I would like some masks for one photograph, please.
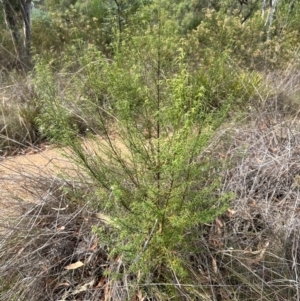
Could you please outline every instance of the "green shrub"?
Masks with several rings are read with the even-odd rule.
[[[276,24],[271,29],[265,26],[266,20],[261,17],[261,12],[257,11],[249,20],[242,25],[240,17],[237,11],[230,15],[226,14],[222,11],[208,10],[206,12],[205,17],[195,31],[189,33],[190,39],[189,50],[196,60],[206,67],[211,66],[216,57],[222,56],[225,52],[240,67],[258,71],[284,68],[295,58],[297,46],[296,42],[298,33],[290,27],[282,27],[279,32],[280,25]]]
[[[62,143],[67,140],[72,139],[72,137],[77,131],[76,127],[71,122],[70,113],[62,108],[62,104],[57,87],[53,78],[53,74],[50,67],[42,63],[42,61],[36,63],[35,71],[37,75],[33,77],[32,81],[34,85],[37,96],[37,101],[41,107],[39,115],[35,119],[39,129],[39,131],[44,137],[53,142],[57,142]]]
[[[232,111],[239,112],[245,112],[250,104],[257,103],[260,97],[263,99],[267,94],[267,89],[264,88],[264,83],[262,74],[256,71],[251,71],[241,68],[232,61],[228,55],[222,54],[210,66],[206,66],[197,70],[194,75],[198,85],[202,85],[205,89],[204,95],[206,104],[211,110],[219,108],[224,102],[231,105]]]
[[[52,18],[50,14],[46,12],[39,9],[34,9],[32,15],[32,29],[31,33],[32,37],[32,46],[35,53],[41,53],[45,59],[46,57],[49,61],[64,49],[64,44],[63,37],[65,34],[63,30],[58,26],[56,21]]]
[[[211,221],[226,209],[231,196],[219,194],[220,176],[214,170],[222,169],[221,162],[214,162],[201,156],[218,127],[223,121],[230,107],[226,101],[217,108],[211,109],[205,102],[205,89],[189,71],[184,51],[177,36],[176,23],[168,18],[168,13],[155,3],[142,9],[138,18],[148,20],[144,24],[146,35],[134,26],[123,33],[121,44],[116,42],[114,59],[110,60],[106,58],[94,48],[90,48],[81,59],[84,71],[77,72],[69,83],[76,83],[76,87],[70,84],[63,94],[59,94],[50,71],[46,65],[37,65],[35,85],[43,105],[44,111],[38,120],[41,129],[48,136],[68,145],[72,153],[72,159],[84,167],[97,192],[98,198],[97,208],[109,217],[109,234],[101,228],[95,228],[102,241],[106,239],[111,258],[118,257],[128,268],[128,272],[138,276],[137,284],[150,280],[161,282],[172,283],[172,278],[177,277],[181,282],[193,281],[186,260],[194,249],[193,241],[199,237],[199,226]],[[84,143],[75,137],[72,125],[67,121],[69,117],[68,100],[74,94],[84,93],[82,108],[93,117],[95,133],[100,135],[92,137]],[[105,106],[97,101],[96,94],[106,99],[110,105]],[[89,96],[84,89],[86,84],[98,93]],[[172,295],[181,294],[174,288],[166,290]]]

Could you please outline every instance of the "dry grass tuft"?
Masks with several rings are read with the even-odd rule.
[[[37,101],[36,103],[36,96],[30,83],[29,80],[23,77],[19,74],[10,73],[9,76],[5,74],[0,91],[0,155],[7,155],[13,152],[17,153],[17,151],[36,144],[41,141],[41,137],[38,131],[38,128],[36,124],[35,119],[39,113],[39,106]]]
[[[1,275],[0,288],[0,300],[100,300],[103,296],[106,282],[102,276],[108,265],[107,253],[104,246],[92,232],[92,226],[100,226],[101,221],[90,212],[87,206],[77,205],[69,199],[67,189],[74,189],[74,182],[68,182],[49,177],[35,179],[35,204],[31,202],[22,202],[23,215],[11,223],[6,223],[6,229],[0,237],[0,271]]]
[[[232,164],[225,174],[224,190],[234,192],[236,198],[227,214],[217,220],[211,227],[207,241],[210,252],[216,263],[215,271],[218,275],[218,287],[222,292],[222,300],[299,300],[300,296],[299,287],[299,273],[300,253],[299,249],[300,219],[300,124],[294,120],[279,119],[280,114],[274,114],[275,110],[269,110],[273,114],[263,113],[250,120],[247,124],[232,132],[230,140],[227,144],[226,156]]]

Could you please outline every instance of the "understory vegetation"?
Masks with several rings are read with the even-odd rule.
[[[26,193],[26,197],[4,195],[0,203],[4,213],[0,215],[0,300],[219,300],[299,300],[299,249],[300,125],[298,121],[300,77],[299,71],[300,4],[296,1],[246,1],[226,0],[218,1],[150,0],[146,1],[47,0],[36,4],[32,12],[31,52],[33,68],[29,71],[21,68],[9,30],[1,18],[0,80],[1,84],[0,147],[1,167],[11,169],[5,158],[30,149],[38,149],[45,143],[55,145],[65,156],[69,166],[56,175],[42,169],[35,171],[17,171],[17,176],[1,178],[2,186],[19,185]]]

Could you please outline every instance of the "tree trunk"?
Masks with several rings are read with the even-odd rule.
[[[279,0],[273,0],[275,1],[270,0],[270,9],[271,9],[266,22],[265,24],[266,28],[268,26],[267,40],[270,40],[272,32],[271,32],[274,19],[276,16],[276,11],[277,5],[279,2]]]
[[[30,54],[31,40],[31,15],[32,5],[31,0],[19,0],[23,21],[24,33],[24,41],[25,57],[24,56],[23,61],[27,66],[27,68],[31,69],[31,58]]]
[[[31,45],[31,27],[30,23],[31,11],[31,0],[2,0],[3,6],[4,16],[6,24],[11,33],[12,39],[14,45],[16,58],[20,66],[24,71],[28,71],[31,67],[30,47]],[[19,14],[21,11],[21,20],[23,24],[24,30],[24,37],[20,32],[20,19]]]
[[[22,40],[19,29],[18,22],[17,14],[13,6],[13,1],[5,0],[3,0],[3,7],[5,22],[11,33],[13,43],[15,48],[16,56],[17,59],[20,60],[20,55],[23,51]]]

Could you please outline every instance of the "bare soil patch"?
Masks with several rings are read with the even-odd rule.
[[[42,179],[57,178],[62,175],[75,177],[84,173],[77,164],[71,163],[71,152],[66,148],[61,148],[48,145],[43,147],[43,152],[35,149],[24,151],[23,155],[14,156],[2,158],[0,162],[0,194],[2,197],[0,200],[1,216],[15,214],[17,209],[21,207],[20,202],[31,202],[38,203],[43,196],[38,193],[36,183]],[[107,142],[102,137],[96,137],[96,139],[83,139],[83,145],[86,151],[92,156],[96,153],[101,153],[102,158],[108,158],[105,154],[105,150],[108,146]],[[115,136],[111,139],[116,148],[124,154],[127,153],[126,148]]]
[[[0,202],[1,214],[2,217],[19,215],[22,207],[19,205],[23,202],[27,203],[30,202],[38,202],[37,196],[43,197],[36,193],[34,185],[28,185],[29,181],[34,184],[33,178],[38,178],[42,179],[44,177],[56,177],[60,174],[64,173],[68,173],[68,170],[74,169],[74,165],[63,155],[63,149],[48,147],[44,151],[37,153],[30,152],[24,155],[9,157],[3,159],[0,163],[0,192],[1,198]]]

